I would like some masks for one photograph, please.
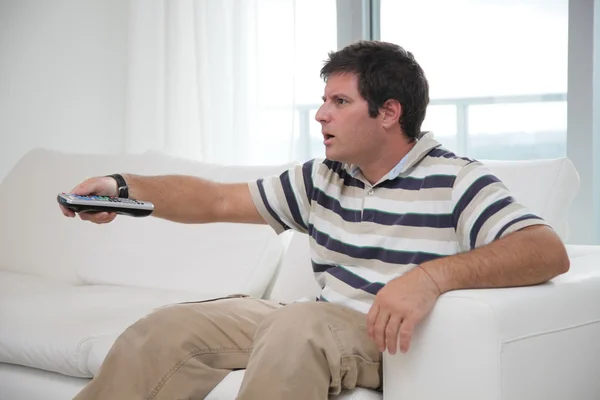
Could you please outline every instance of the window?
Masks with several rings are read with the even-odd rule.
[[[451,2],[444,0],[381,0],[381,39],[399,44],[414,54],[429,80],[431,101],[422,130],[430,130],[447,147],[462,154],[481,159],[528,159],[561,157],[566,156],[566,102],[568,50],[568,0],[456,0]]]
[[[296,113],[294,134],[295,150],[294,158],[299,161],[304,161],[310,158],[325,158],[325,151],[320,125],[315,119],[315,114],[320,105],[325,85],[320,76],[320,71],[329,53],[337,48],[337,15],[336,0],[304,0],[296,2],[296,61],[297,59],[295,90]]]

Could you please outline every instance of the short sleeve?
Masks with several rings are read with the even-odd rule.
[[[259,212],[268,224],[278,233],[291,229],[304,233],[308,232],[308,219],[314,187],[313,182],[314,171],[319,161],[311,160],[305,163],[295,166],[278,175],[260,179],[249,183],[249,187],[253,201]]]
[[[452,191],[453,221],[462,251],[468,251],[490,243],[511,233],[532,225],[550,225],[541,218],[533,213],[513,198],[507,187],[486,167],[479,162],[473,161],[461,169],[457,175]]]

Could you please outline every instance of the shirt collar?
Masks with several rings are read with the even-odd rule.
[[[398,177],[402,173],[415,165],[420,161],[434,148],[441,146],[441,144],[434,139],[432,132],[424,132],[417,140],[417,142],[413,148],[401,159],[399,163],[394,166],[383,180],[392,180]],[[356,178],[361,171],[359,166],[354,164],[344,164],[344,167],[351,176]]]

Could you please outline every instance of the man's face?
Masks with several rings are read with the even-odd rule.
[[[315,118],[321,125],[326,149],[326,155],[328,159],[352,164],[365,165],[376,159],[384,144],[381,123],[381,117],[371,118],[368,113],[368,103],[358,92],[358,77],[352,73],[330,74],[325,87],[324,102],[317,112]]]

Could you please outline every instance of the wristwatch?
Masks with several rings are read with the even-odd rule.
[[[118,192],[117,196],[120,198],[128,198],[129,196],[129,189],[127,184],[125,180],[122,175],[118,174],[112,174],[107,176],[116,180]]]

